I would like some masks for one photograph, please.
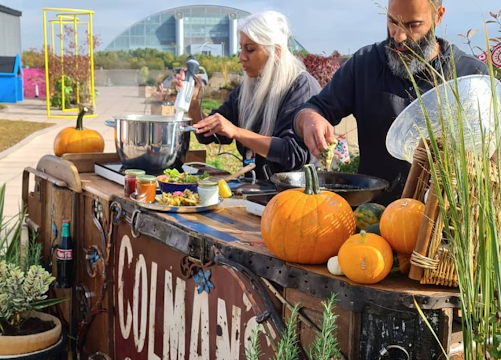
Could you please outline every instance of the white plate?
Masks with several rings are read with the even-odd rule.
[[[152,210],[156,211],[178,213],[193,213],[204,212],[212,210],[218,208],[223,201],[223,197],[219,197],[219,202],[216,204],[208,206],[200,206],[202,205],[194,206],[172,206],[159,204],[157,200],[155,200],[155,203],[148,203],[137,201],[135,197],[135,192],[129,197],[134,203],[141,207]]]

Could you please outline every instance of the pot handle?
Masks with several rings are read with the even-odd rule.
[[[192,126],[181,126],[180,128],[181,132],[187,132],[196,131],[197,129]]]
[[[385,190],[387,192],[392,192],[398,184],[400,181],[402,177],[402,175],[400,172],[396,178],[395,178],[390,186],[390,187]]]
[[[263,173],[267,181],[271,181],[270,180],[273,174],[271,170],[271,169],[268,164],[264,164],[262,168],[263,169]]]
[[[112,127],[115,128],[116,126],[116,121],[114,120],[105,120],[105,122],[104,122],[106,126]]]

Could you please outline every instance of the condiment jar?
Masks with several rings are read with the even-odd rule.
[[[125,169],[124,195],[129,198],[131,194],[135,192],[136,188],[136,177],[141,175],[145,175],[145,171],[144,170],[132,169],[127,169],[126,171]]]
[[[201,201],[201,206],[209,206],[218,204],[219,200],[219,190],[217,181],[209,180],[202,180],[198,182],[198,186],[197,190]]]
[[[136,177],[136,200],[141,202],[154,203],[155,201],[157,184],[155,176],[149,175],[140,175]]]

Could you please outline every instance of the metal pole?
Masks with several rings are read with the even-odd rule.
[[[90,60],[91,88],[90,90],[91,92],[92,105],[95,113],[95,104],[94,83],[94,72],[93,41],[93,35],[92,16],[92,12],[89,12],[89,25],[90,31],[89,36]]]
[[[52,52],[54,56],[55,54],[55,47],[54,30],[54,22],[51,21],[51,40]]]
[[[43,13],[43,22],[44,44],[44,49],[45,69],[46,91],[46,98],[47,116],[50,117],[50,100],[49,79],[48,63],[47,40],[47,36],[46,11],[44,8]]]
[[[74,36],[75,52],[74,57],[75,55],[75,66],[76,74],[78,74],[78,52],[77,29],[77,19],[75,14],[73,19],[74,25]],[[79,86],[78,77],[74,80],[76,80],[76,99],[77,105],[80,101],[79,96]]]
[[[61,105],[62,111],[65,111],[65,95],[64,74],[64,45],[63,30],[63,26],[62,19],[60,16],[59,20],[60,26],[60,43],[61,71],[61,97],[62,101]]]

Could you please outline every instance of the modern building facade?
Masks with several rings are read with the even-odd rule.
[[[20,18],[22,15],[22,11],[15,10],[0,4],[0,56],[16,56],[17,54],[21,55],[21,25]]]
[[[196,5],[175,8],[156,13],[141,20],[131,26],[118,36],[104,50],[126,50],[140,48],[154,48],[164,51],[172,52],[178,55],[204,53],[219,56],[233,55],[238,53],[238,36],[237,29],[238,21],[251,14],[245,11],[229,7],[205,5]],[[291,39],[291,47],[295,50],[305,50],[295,39]]]

